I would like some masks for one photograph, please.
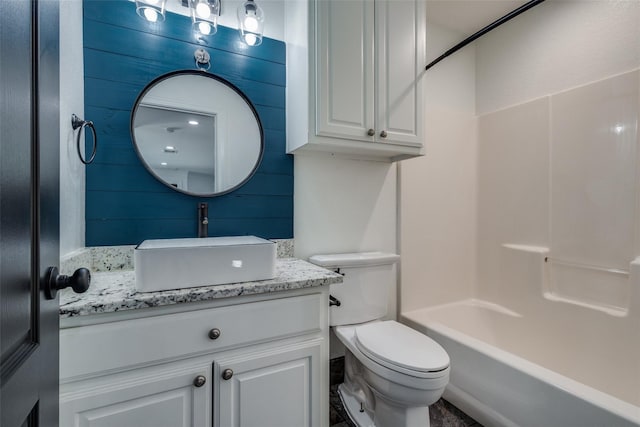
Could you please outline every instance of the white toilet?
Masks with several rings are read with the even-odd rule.
[[[331,285],[330,293],[339,303],[330,307],[330,323],[336,335],[346,347],[345,362],[345,381],[339,388],[339,393],[352,420],[360,427],[429,427],[428,405],[435,403],[441,396],[449,380],[449,357],[442,347],[430,338],[406,326],[394,321],[379,321],[386,314],[390,286],[395,280],[394,264],[399,260],[399,255],[377,252],[357,253],[311,256],[310,262],[339,272],[344,275],[344,283]]]

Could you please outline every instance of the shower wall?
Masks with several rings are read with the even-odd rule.
[[[474,110],[475,100],[475,47],[470,45],[428,71],[425,75],[426,97],[426,156],[399,162],[399,249],[401,256],[400,294],[399,298],[402,311],[412,310],[428,305],[435,305],[470,297],[475,280],[476,178],[476,122]],[[430,23],[427,27],[428,57],[435,58],[462,39],[463,35]]]
[[[638,68],[640,64],[640,3],[635,0],[561,0],[544,2],[482,37],[476,43],[476,113],[480,115],[532,100],[542,96],[556,93]]]
[[[463,50],[427,72],[429,109],[426,119],[430,130],[425,158],[402,162],[400,170],[400,238],[402,254],[400,305],[401,312],[467,298],[498,299],[507,284],[499,284],[501,244],[515,244],[551,248],[551,258],[572,263],[621,270],[620,274],[590,270],[552,263],[552,280],[545,291],[602,305],[624,306],[628,284],[625,273],[634,257],[640,255],[638,144],[638,72],[640,65],[640,4],[636,1],[556,1],[543,3],[494,30]],[[462,87],[473,92],[466,100],[474,103],[468,114],[460,104],[452,105]],[[459,78],[465,71],[471,73],[473,86]],[[471,55],[472,65],[463,61]],[[568,285],[554,289],[561,282]]]
[[[629,307],[630,287],[629,274],[630,264],[638,255],[635,234],[640,226],[637,204],[640,188],[638,184],[638,123],[640,92],[640,72],[634,71],[481,116],[478,121],[478,295],[483,299],[507,305],[508,288],[514,284],[501,282],[504,269],[504,244],[533,246],[549,248],[548,276],[539,289],[548,296],[601,309],[617,309],[623,315]]]
[[[481,39],[477,44],[476,79],[476,111],[478,115],[478,168],[477,279],[475,296],[500,303],[512,284],[501,283],[503,243],[549,248],[548,275],[540,288],[548,297],[624,314],[629,307],[630,281],[627,273],[631,263],[640,253],[640,211],[637,204],[640,197],[638,134],[640,75],[636,70],[640,67],[640,3],[631,1],[562,1],[544,3]]]

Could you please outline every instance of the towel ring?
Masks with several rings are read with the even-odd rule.
[[[79,128],[80,130],[77,135],[77,152],[81,162],[87,165],[93,162],[95,158],[97,151],[97,135],[96,130],[92,121],[86,121],[81,119],[73,113],[72,115],[71,123],[74,131]],[[91,129],[93,137],[93,143],[91,156],[87,161],[82,155],[80,143],[81,143],[81,139],[82,131],[86,127]]]
[[[199,48],[194,51],[194,56],[195,60],[196,68],[203,71],[207,71],[211,68],[210,56],[206,50]]]

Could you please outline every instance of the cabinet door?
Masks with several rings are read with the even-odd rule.
[[[316,105],[316,134],[320,136],[336,137],[366,141],[373,141],[375,137],[367,135],[368,129],[374,129],[374,6],[372,0],[345,1],[341,0],[316,0],[316,83],[315,87]]]
[[[421,146],[424,138],[424,129],[423,84],[426,62],[426,13],[424,0],[377,0],[375,4],[376,30],[376,70],[377,74],[376,87],[377,100],[376,107],[376,141],[413,146]],[[387,132],[384,137],[382,131]]]
[[[234,360],[220,360],[216,362],[216,374],[220,376],[219,388],[216,393],[216,411],[217,427],[320,427],[323,418],[321,411],[328,412],[322,403],[326,401],[319,395],[323,391],[327,393],[327,387],[323,387],[321,360],[322,340],[315,340],[309,344],[269,353],[261,353]],[[232,369],[233,375],[227,380],[223,379],[225,369]]]
[[[212,364],[190,366],[184,362],[176,362],[149,369],[138,370],[97,379],[67,384],[61,388],[60,403],[60,426],[71,427],[201,427],[211,425],[211,376]],[[194,386],[194,379],[200,375],[205,377],[206,383],[200,387]]]

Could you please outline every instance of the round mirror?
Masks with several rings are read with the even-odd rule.
[[[263,154],[264,138],[262,126],[254,107],[243,93],[231,83],[217,76],[199,71],[178,71],[161,76],[146,86],[136,101],[131,115],[131,131],[134,146],[140,159],[152,175],[166,185],[180,192],[196,196],[212,196],[224,194],[234,190],[243,184],[255,173]]]

